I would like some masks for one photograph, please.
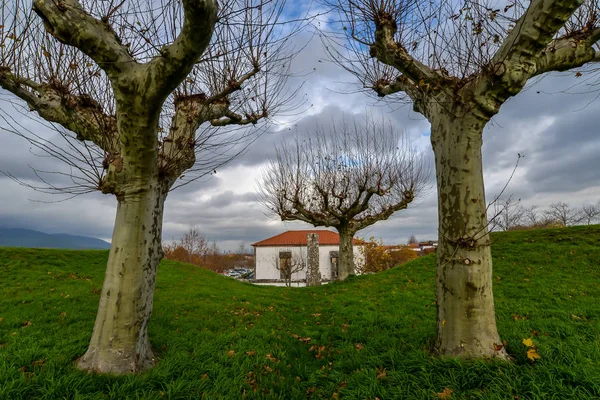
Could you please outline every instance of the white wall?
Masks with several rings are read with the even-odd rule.
[[[280,279],[280,272],[276,266],[276,261],[279,257],[280,251],[291,251],[293,259],[302,257],[306,262],[307,258],[307,246],[288,246],[284,247],[272,246],[260,246],[256,248],[256,261],[255,279]],[[339,250],[338,245],[319,245],[319,267],[322,278],[327,280],[331,279],[331,271],[330,252]],[[354,257],[356,265],[364,263],[363,257],[360,251],[360,246],[354,246]],[[304,270],[297,272],[292,275],[292,280],[306,279],[306,267]]]

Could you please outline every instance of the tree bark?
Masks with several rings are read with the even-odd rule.
[[[439,244],[437,250],[437,269],[436,286],[437,308],[437,329],[436,350],[440,355],[457,356],[463,358],[494,357],[507,358],[497,332],[492,287],[492,263],[487,222],[481,152],[483,128],[486,122],[467,114],[457,118],[441,112],[433,117],[431,139],[435,155],[438,196],[439,228]]]
[[[103,373],[123,374],[141,371],[151,367],[155,361],[148,336],[147,328],[152,311],[155,280],[159,262],[162,257],[161,232],[162,228],[163,207],[169,187],[155,179],[147,183],[147,188],[119,199],[113,236],[99,308],[89,348],[85,354],[78,362],[79,368]]]
[[[338,280],[343,281],[350,275],[355,273],[354,267],[353,238],[354,232],[347,228],[347,227],[337,227],[340,239],[339,248],[338,275]]]

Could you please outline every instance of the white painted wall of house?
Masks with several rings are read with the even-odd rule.
[[[283,251],[291,251],[293,259],[301,256],[306,262],[307,256],[307,246],[259,246],[255,248],[256,252],[256,259],[255,279],[280,279],[280,271],[277,269],[275,261],[279,257],[279,253]],[[331,279],[331,271],[330,252],[339,250],[338,245],[319,245],[319,267],[322,279]],[[362,264],[364,259],[360,247],[355,245],[353,249],[355,262],[356,265]],[[306,269],[292,274],[292,280],[300,280],[306,278]]]

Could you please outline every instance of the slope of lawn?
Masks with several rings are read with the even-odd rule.
[[[435,333],[434,279],[435,259],[429,256],[376,275],[352,277],[347,281],[314,288],[290,288],[261,287],[239,282],[190,265],[163,261],[158,276],[154,313],[150,326],[151,339],[158,361],[156,368],[137,376],[117,377],[81,373],[73,367],[73,361],[84,353],[93,327],[107,252],[99,251],[0,249],[0,399],[185,399],[189,398],[224,399],[333,399],[600,399],[600,226],[494,234],[493,238],[494,282],[498,329],[514,362],[466,362],[432,357],[429,352]],[[531,339],[541,358],[529,361],[523,339]]]

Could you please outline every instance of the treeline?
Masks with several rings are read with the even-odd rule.
[[[189,263],[220,273],[235,268],[254,268],[254,256],[248,252],[243,242],[236,252],[222,251],[218,246],[215,241],[210,242],[201,233],[197,228],[193,227],[179,239],[170,244],[163,244],[164,257],[170,260]]]
[[[573,207],[569,204],[565,202],[559,202],[553,203],[547,208],[543,209],[536,205],[532,205],[527,207],[522,205],[519,200],[515,200],[510,197],[508,199],[502,200],[498,199],[488,208],[489,224],[490,230],[522,230],[544,228],[573,226],[574,225],[589,225],[600,221],[600,202],[595,204],[585,204],[580,207]]]

